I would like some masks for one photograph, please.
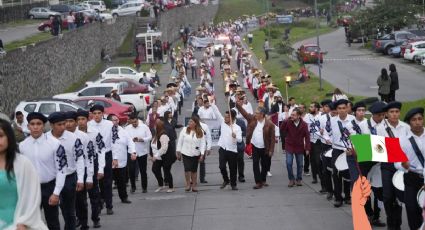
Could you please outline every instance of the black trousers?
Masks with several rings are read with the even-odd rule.
[[[157,160],[153,163],[152,167],[152,171],[154,174],[158,182],[158,186],[160,187],[164,186],[164,179],[165,177],[165,180],[168,184],[169,188],[173,188],[173,178],[171,172],[172,165],[164,165],[164,161],[162,160]],[[162,169],[164,172],[164,177],[162,175]]]
[[[239,179],[243,179],[245,177],[244,174],[244,168],[245,164],[244,159],[244,151],[240,151],[242,152],[237,153],[237,165],[238,177]]]
[[[105,161],[104,176],[99,182],[99,186],[102,200],[103,200],[101,203],[105,202],[107,210],[108,209],[113,209],[112,200],[112,153],[111,151],[105,153]]]
[[[208,156],[204,155],[204,160],[199,162],[199,179],[201,182],[205,181],[206,169],[206,167],[205,162],[207,157]]]
[[[364,205],[366,213],[366,214],[374,220],[376,220],[380,218],[380,212],[381,210],[378,205],[378,201],[383,201],[383,191],[382,187],[378,188],[372,187],[372,190],[374,194],[373,203],[373,207],[372,204],[372,200],[370,199],[367,200],[365,206]],[[359,165],[362,175],[367,176],[371,169],[376,163],[374,162],[360,162]],[[351,183],[354,184],[353,180],[354,180],[358,179],[353,177]]]
[[[74,173],[67,176],[65,180],[65,183],[60,195],[60,206],[63,218],[64,218],[65,226],[64,230],[75,230],[76,228],[76,210],[75,206],[76,200],[76,192],[77,178],[77,174],[75,171]]]
[[[256,185],[257,184],[265,182],[266,182],[268,169],[268,158],[271,158],[267,156],[264,148],[256,148],[253,144],[253,152],[252,156],[253,162],[253,171]],[[260,170],[260,166],[261,164],[261,168]]]
[[[310,155],[306,155],[305,151],[304,154],[304,173],[309,173],[310,163]]]
[[[348,170],[340,171],[336,170],[335,163],[337,159],[344,151],[335,149],[333,149],[332,154],[332,166],[333,168],[332,177],[334,185],[334,192],[335,200],[337,201],[341,201],[343,200],[342,195],[342,191],[344,187],[344,195],[345,193],[344,199],[350,199],[350,190],[351,186],[349,181],[343,180],[343,176],[345,178],[349,178],[349,174]]]
[[[389,99],[390,102],[395,101],[395,90],[390,90]]]
[[[417,198],[417,194],[420,189],[423,185],[423,179],[417,174],[413,172],[409,172],[404,175],[404,185],[405,183],[404,200],[406,209],[409,228],[412,230],[416,230],[419,229],[423,222],[422,212],[422,208],[418,205]]]
[[[234,152],[228,151],[221,148],[219,150],[219,166],[224,182],[229,182],[230,182],[231,186],[236,186],[237,172],[237,162],[238,154]],[[230,181],[229,181],[229,177],[227,171],[227,163],[229,167],[230,177]]]
[[[318,176],[321,182],[322,188],[323,189],[324,187],[322,170],[322,164],[320,154],[321,156],[321,143],[319,139],[316,143],[311,143],[310,159],[311,161],[312,176],[314,180],[318,180],[317,179]]]
[[[127,171],[127,167],[122,167],[124,168],[114,168],[113,170],[114,178],[116,178],[118,192],[119,196],[122,201],[127,199],[128,197],[127,191],[126,188],[126,182],[127,174],[126,176]]]
[[[76,199],[76,215],[82,227],[88,227],[88,213],[87,192],[90,198],[91,212],[91,219],[94,223],[100,220],[99,216],[100,210],[99,189],[97,177],[98,165],[95,160],[94,170],[93,181],[93,187],[87,190],[85,187],[83,191],[77,192]],[[84,183],[87,179],[87,173],[86,171]]]
[[[396,170],[392,163],[381,163],[382,184],[383,192],[383,198],[385,210],[387,218],[387,224],[388,228],[399,229],[402,223],[402,208],[399,204],[397,200],[397,191],[392,182],[393,176]]]
[[[147,188],[147,159],[148,155],[146,153],[146,155],[138,157],[137,158],[137,162],[141,177],[141,185],[143,190],[146,190]],[[136,161],[135,161],[129,160],[131,161],[128,161],[131,186],[134,189],[136,189],[136,182],[135,184],[136,178]]]
[[[263,51],[265,52],[265,60],[268,60],[269,58],[269,51],[267,50]]]
[[[53,194],[55,187],[55,179],[50,182],[41,184],[41,207],[44,211],[44,214],[49,230],[60,230],[59,213],[59,207],[57,206],[50,206],[49,203],[49,199],[52,194]]]
[[[329,158],[324,156],[324,155],[327,151],[331,149],[331,147],[332,146],[321,143],[321,156],[320,154],[322,164],[322,168],[323,184],[327,192],[332,193],[333,193],[332,173],[327,167],[332,168],[331,160],[329,160]]]
[[[191,67],[191,71],[192,79],[197,79],[198,78],[197,75],[196,67]]]

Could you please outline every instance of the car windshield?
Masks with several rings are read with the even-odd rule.
[[[316,46],[309,46],[304,49],[308,52],[317,52],[318,51],[318,47]]]
[[[391,37],[391,34],[386,34],[388,35],[385,35],[379,38],[382,40],[387,40],[391,39],[392,35]]]

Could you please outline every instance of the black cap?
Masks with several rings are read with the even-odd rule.
[[[330,99],[326,99],[322,101],[321,100],[321,104],[320,102],[321,106],[326,106],[327,105],[328,107],[330,103],[331,105],[332,101]]]
[[[229,88],[236,87],[238,86],[234,83],[230,83],[232,84],[229,84]]]
[[[66,118],[65,114],[62,112],[53,112],[53,113],[49,115],[48,120],[49,122],[53,124],[59,122],[64,121]]]
[[[104,107],[102,105],[97,104],[93,105],[90,109],[90,112],[94,112],[94,111],[98,110],[102,112],[104,112]]]
[[[177,87],[177,84],[173,83],[168,83],[166,86],[166,88]]]
[[[344,104],[346,105],[350,102],[348,100],[344,99],[340,99],[335,102],[334,103],[335,108],[339,107],[337,106]]]
[[[68,120],[68,119],[77,120],[77,112],[75,111],[68,111],[63,115],[65,115],[65,119]]]
[[[383,102],[381,101],[377,101],[375,102],[369,107],[369,111],[373,114],[377,114],[385,112],[385,107],[387,105]]]
[[[420,115],[424,116],[424,108],[418,107],[417,108],[413,108],[408,111],[405,116],[404,121],[407,123],[409,123],[410,119],[415,115],[418,114],[422,114]]]
[[[328,104],[328,105],[331,111],[332,110],[336,110],[336,107],[335,102],[332,102]]]
[[[77,116],[76,114],[77,118],[81,116],[84,117],[89,118],[89,112],[85,110],[82,109],[78,109],[77,112]]]
[[[42,121],[44,123],[48,122],[47,121],[47,118],[41,113],[37,112],[32,112],[28,114],[26,120],[27,118],[28,124],[31,120],[36,119],[38,119]]]
[[[391,102],[386,105],[384,111],[385,109],[385,113],[386,112],[391,109],[395,108],[401,110],[402,105],[401,103],[397,101],[392,101],[394,102]]]
[[[353,105],[352,110],[352,111],[356,111],[357,109],[362,107],[365,108],[366,108],[366,104],[362,101],[358,101],[360,102],[357,102]]]

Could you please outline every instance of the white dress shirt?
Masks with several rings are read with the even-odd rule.
[[[354,121],[356,125],[360,128],[360,134],[370,134],[370,131],[368,127],[367,120],[365,117],[362,121],[360,121],[355,118],[353,121]],[[353,127],[353,129],[357,135],[357,131],[354,128],[354,124]]]
[[[347,117],[343,120],[338,116],[331,118],[332,136],[331,140],[332,142],[332,148],[345,151],[347,148],[351,148],[351,142],[349,138],[350,135],[354,135],[356,134],[354,130],[352,129],[352,125],[351,121],[356,118],[351,115],[347,115]],[[338,122],[341,122],[343,131],[344,133],[344,137],[341,131]]]
[[[47,183],[55,179],[55,188],[53,194],[57,195],[59,196],[61,192],[65,182],[67,166],[68,165],[67,158],[64,148],[58,140],[46,134],[42,134],[39,138],[35,139],[31,136],[27,137],[24,141],[19,144],[20,153],[24,155],[31,161],[35,168],[37,172],[40,179],[40,183]]]
[[[214,112],[211,106],[209,108],[205,108],[205,106],[203,106],[198,109],[198,114],[201,119],[216,119]]]
[[[221,147],[222,149],[236,153],[237,153],[237,144],[238,142],[242,142],[242,132],[240,126],[235,123],[231,124],[231,126],[225,123],[224,118],[218,110],[218,109],[214,104],[214,109],[215,115],[219,121],[220,123],[220,136],[217,145]],[[236,133],[236,138],[233,138],[232,133]]]
[[[320,136],[320,123],[319,119],[320,119],[321,115],[320,113],[316,113],[316,115],[312,115],[311,113],[307,113],[303,120],[307,123],[309,132],[310,134],[310,142],[315,143],[316,143],[318,139],[320,139],[319,134]]]
[[[165,105],[160,105],[157,110],[157,114],[158,113],[160,117],[163,117],[165,112],[168,111],[172,112],[172,111],[171,107],[167,104]]]
[[[102,119],[98,124],[94,119],[88,122],[88,129],[94,130],[92,131],[97,133],[95,138],[97,147],[97,153],[99,165],[99,169],[98,173],[102,174],[104,173],[105,161],[105,154],[110,151],[111,151],[112,131],[113,124],[111,121]]]
[[[385,130],[386,137],[389,137],[389,135],[386,130],[387,127],[391,127],[390,128],[395,137],[399,137],[399,138],[407,136],[409,136],[410,132],[410,128],[409,125],[401,121],[399,121],[396,127],[394,127],[387,121],[385,122],[384,122],[383,126]]]
[[[144,142],[140,141],[135,142],[136,153],[138,157],[148,154],[149,150],[149,145],[152,138],[152,135],[150,130],[148,126],[144,124],[141,120],[138,121],[138,126],[136,127],[132,126],[134,125],[129,125],[125,127],[125,129],[132,140],[137,137],[140,140],[144,140],[142,141]]]
[[[128,153],[134,153],[136,152],[135,145],[132,139],[124,129],[120,126],[116,126],[117,131],[116,136],[114,129],[112,132],[112,152],[113,160],[117,160],[118,162],[118,168],[123,168],[127,166],[127,163]]]
[[[386,136],[388,135],[386,131],[385,132],[384,121],[382,121],[379,123],[375,122],[375,120],[371,117],[367,123],[367,128],[368,126],[369,133],[372,133],[373,128],[376,132],[376,135],[382,136]],[[369,124],[370,122],[370,126],[369,128]]]
[[[201,138],[197,138],[196,134],[193,130],[188,134],[186,133],[187,127],[186,127],[181,130],[181,131],[179,135],[176,150],[177,152],[181,152],[183,155],[191,157],[195,156],[204,155],[206,145],[205,136],[204,134]]]
[[[331,122],[332,116],[329,114],[322,114],[319,119],[320,125],[320,129],[324,131],[323,132],[321,139],[321,142],[328,145],[327,141],[331,142],[332,130]]]
[[[160,136],[159,141],[161,145],[161,146],[158,150],[158,143],[153,143],[153,141],[152,139],[151,145],[153,157],[154,157],[158,160],[162,160],[161,156],[165,154],[167,154],[166,153],[168,149],[168,144],[170,140],[168,136],[164,134]]]
[[[265,118],[262,122],[258,121],[257,120],[257,124],[253,132],[252,138],[251,141],[252,145],[253,145],[257,148],[265,148],[265,145],[263,135],[263,128],[265,124]]]
[[[409,132],[409,136],[401,137],[400,140],[400,144],[404,153],[405,153],[409,161],[410,166],[409,171],[410,171],[423,175],[425,179],[425,170],[418,158],[415,152],[409,139],[412,135],[420,151],[424,157],[425,159],[425,132],[421,134],[423,135],[417,136],[410,131]],[[403,169],[401,165],[401,163],[395,163],[396,168],[399,169]],[[425,185],[425,181],[424,179],[424,183]]]
[[[65,130],[61,137],[57,138],[63,147],[64,147],[67,158],[68,166],[66,172],[67,175],[70,175],[76,172],[78,179],[78,183],[84,183],[85,168],[84,155],[84,148],[81,140],[73,133]],[[52,133],[52,130],[46,134],[54,138],[56,138]]]
[[[84,164],[87,171],[87,182],[91,183],[93,182],[94,168],[95,149],[95,145],[94,140],[90,138],[88,134],[76,129],[74,133],[81,141],[83,146],[84,154]]]
[[[206,124],[202,122],[200,122],[200,124],[202,128],[204,131],[205,138],[206,144],[206,150],[211,150],[212,140],[212,138],[210,129],[207,124]]]

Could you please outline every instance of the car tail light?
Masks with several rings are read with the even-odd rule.
[[[144,98],[147,104],[148,105],[149,105],[150,99],[150,98],[147,94]]]
[[[410,48],[410,53],[413,53],[415,51],[413,47]]]
[[[315,56],[317,54],[315,52],[311,52],[310,54],[311,56]]]
[[[378,41],[376,41],[375,47],[379,48],[381,45],[382,44]]]

